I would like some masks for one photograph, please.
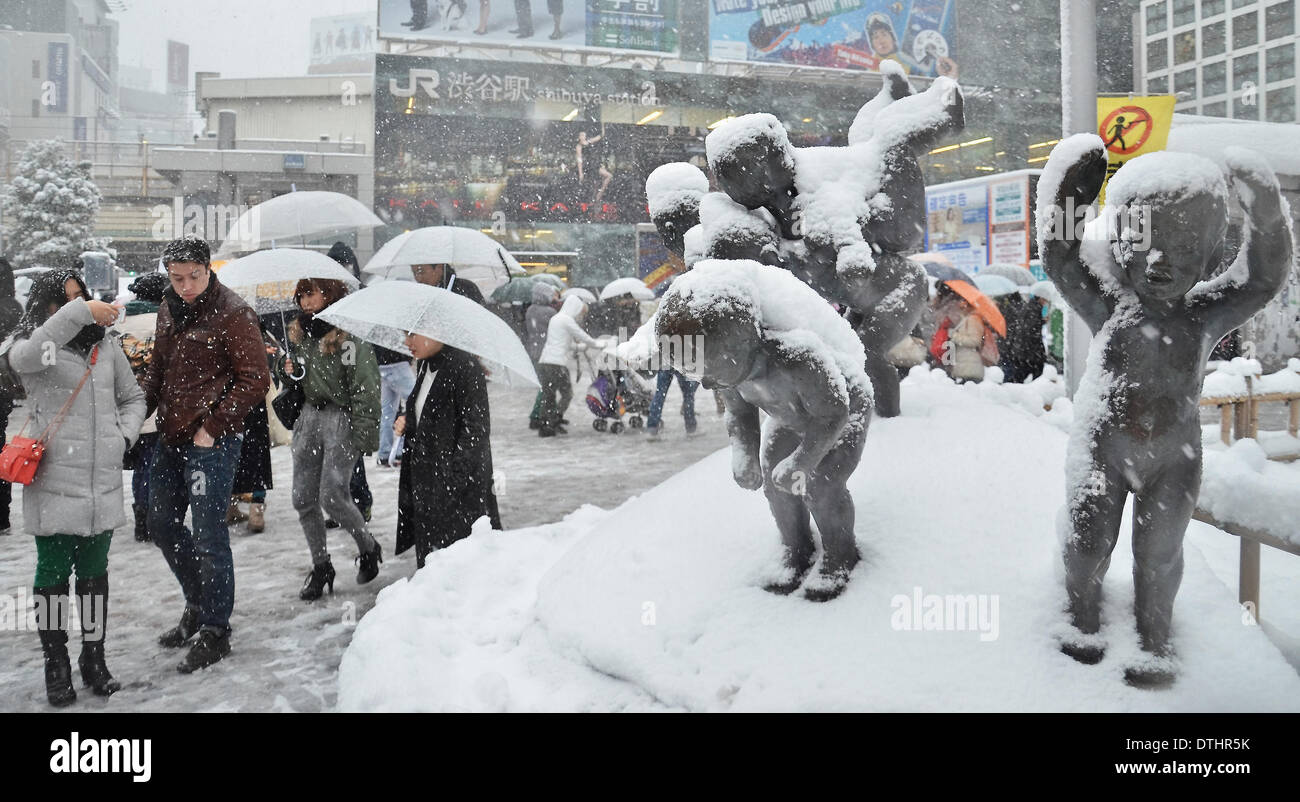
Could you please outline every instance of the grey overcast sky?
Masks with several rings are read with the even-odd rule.
[[[120,64],[152,68],[155,90],[162,90],[166,66],[166,40],[171,39],[189,44],[191,89],[194,71],[216,71],[227,77],[306,75],[309,56],[309,26],[311,18],[365,12],[375,17],[378,0],[125,0],[128,10],[111,15],[119,22]]]

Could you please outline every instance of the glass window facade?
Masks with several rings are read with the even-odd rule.
[[[1202,83],[1201,92],[1202,96],[1212,96],[1224,94],[1227,88],[1227,69],[1226,62],[1216,62],[1202,66]]]
[[[1255,11],[1239,15],[1233,18],[1233,27],[1232,32],[1234,49],[1238,49],[1256,44],[1258,40],[1258,15]]]
[[[1259,115],[1260,105],[1257,98],[1252,93],[1242,95],[1233,99],[1233,118],[1237,119],[1254,120],[1259,120]]]
[[[1165,69],[1168,65],[1168,39],[1161,38],[1147,43],[1147,69],[1151,71]]]
[[[1290,123],[1296,121],[1296,86],[1290,86],[1275,90],[1267,92],[1267,118],[1269,122]]]
[[[1227,106],[1225,101],[1218,101],[1220,102],[1210,103],[1205,105],[1202,110],[1202,114],[1209,116],[1218,117],[1222,118],[1227,117]]]
[[[1266,81],[1271,83],[1295,77],[1295,47],[1292,43],[1267,49],[1265,60],[1265,71]]]
[[[1184,64],[1196,61],[1196,30],[1192,30],[1174,35],[1174,64]]]
[[[1196,69],[1190,69],[1176,73],[1174,77],[1174,91],[1179,94],[1186,93],[1188,97],[1179,97],[1180,102],[1184,100],[1193,99],[1197,98],[1197,90]]]
[[[1279,3],[1265,8],[1265,39],[1270,40],[1292,36],[1296,33],[1295,20],[1295,0],[1286,0],[1286,2]]]
[[[1259,58],[1257,52],[1233,58],[1233,69],[1232,84],[1234,91],[1240,92],[1244,89],[1246,83],[1259,84]]]
[[[1195,0],[1174,0],[1173,11],[1173,23],[1174,27],[1189,24],[1195,21],[1196,15],[1196,4]]]
[[[1225,9],[1225,4],[1224,0],[1202,0],[1201,7],[1201,17],[1203,19],[1224,13]]]
[[[1225,53],[1226,43],[1226,22],[1219,22],[1204,26],[1201,30],[1201,52],[1202,58],[1207,58]]]
[[[1146,23],[1145,30],[1147,34],[1152,34],[1162,32],[1167,29],[1167,4],[1164,0],[1151,5],[1146,8],[1146,13],[1145,17]]]

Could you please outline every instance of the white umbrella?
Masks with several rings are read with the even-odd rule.
[[[410,330],[479,357],[490,372],[490,378],[511,385],[521,383],[540,386],[531,361],[518,337],[505,321],[473,301],[447,290],[420,284],[381,282],[354,293],[328,307],[318,317],[369,342],[409,355],[404,336]]]
[[[1015,293],[1017,289],[1016,283],[1010,279],[999,275],[987,275],[979,274],[974,277],[975,285],[981,292],[990,297],[999,297]]]
[[[299,191],[285,194],[256,205],[240,215],[216,254],[217,258],[227,257],[239,252],[254,251],[269,245],[306,244],[307,240],[322,239],[382,225],[382,221],[360,202],[342,193],[322,191]]]
[[[1060,305],[1059,295],[1053,283],[1048,280],[1035,282],[1029,289],[1031,295],[1045,300],[1054,305]]]
[[[653,290],[649,289],[640,278],[627,277],[618,279],[606,285],[602,290],[599,297],[604,300],[623,295],[630,295],[638,301],[645,301],[654,300],[655,296]]]
[[[541,281],[552,285],[562,291],[568,287],[564,280],[557,276],[551,273],[541,272],[531,274],[532,281]]]
[[[351,290],[357,289],[361,284],[352,273],[327,256],[315,251],[286,248],[259,251],[226,264],[218,272],[220,282],[237,292],[260,314],[286,311],[295,308],[294,291],[296,284],[303,279],[331,279],[341,281]]]
[[[459,279],[474,281],[486,296],[513,276],[523,276],[527,272],[500,243],[475,229],[451,226],[437,226],[411,230],[395,237],[378,250],[361,271],[382,279],[414,281],[410,266],[418,264],[451,264]]]
[[[979,275],[985,275],[1000,276],[1009,279],[1019,286],[1024,287],[1032,286],[1038,280],[1030,270],[1018,264],[1000,263],[994,263],[979,269]]]
[[[565,290],[561,293],[561,299],[567,298],[571,295],[577,295],[585,304],[593,304],[597,302],[596,296],[586,288],[576,287]]]

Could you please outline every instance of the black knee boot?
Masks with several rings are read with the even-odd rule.
[[[66,648],[68,639],[66,629],[69,608],[68,585],[65,581],[62,585],[33,588],[33,592],[38,632],[43,649],[45,681],[49,703],[56,707],[64,707],[76,701],[76,693],[72,685],[70,659]]]
[[[82,649],[79,659],[79,668],[84,684],[92,689],[97,696],[110,696],[121,688],[120,683],[112,677],[106,665],[104,648],[106,632],[108,589],[108,575],[86,579],[77,578],[76,588],[82,632]]]

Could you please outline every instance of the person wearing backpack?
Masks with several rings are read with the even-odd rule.
[[[122,467],[124,452],[135,442],[146,413],[146,400],[123,350],[105,331],[119,313],[111,305],[92,299],[77,271],[55,270],[42,275],[34,282],[8,358],[11,369],[18,374],[26,391],[30,416],[22,431],[37,434],[46,445],[33,479],[23,490],[23,528],[36,539],[37,560],[33,589],[37,627],[43,651],[47,698],[54,707],[75,702],[68,651],[69,577],[76,571],[76,601],[82,629],[82,649],[78,663],[82,680],[98,695],[108,696],[121,688],[105,665],[104,643],[108,593],[108,553],[113,530],[124,524]]]
[[[0,256],[0,341],[6,340],[15,329],[23,313],[23,306],[15,299],[15,285],[13,269],[8,260]],[[8,421],[17,401],[22,398],[22,387],[14,382],[0,381],[0,431],[7,431]],[[10,509],[12,494],[11,482],[0,480],[0,536],[11,534]]]

